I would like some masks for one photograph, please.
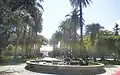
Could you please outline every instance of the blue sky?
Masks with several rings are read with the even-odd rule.
[[[84,14],[83,16],[85,20],[85,24],[98,23],[99,23],[107,29],[112,30],[113,26],[114,28],[114,24],[117,20],[118,23],[120,19],[120,0],[91,0],[94,2],[89,6],[87,7],[89,8],[84,8],[83,12]],[[59,26],[61,21],[65,19],[65,15],[72,11],[72,9],[70,5],[69,0],[44,0],[43,6],[45,11],[44,10],[43,17],[43,30],[41,34],[45,36],[46,38],[50,38],[54,32],[58,29],[58,25]]]

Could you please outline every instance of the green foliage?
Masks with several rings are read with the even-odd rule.
[[[119,31],[120,29],[118,24],[116,22],[114,29],[113,27],[115,35],[119,35]]]
[[[13,51],[15,48],[16,47],[11,44],[9,44],[6,48],[7,51]]]
[[[41,47],[41,45],[45,45],[49,42],[48,41],[44,36],[38,35],[41,33],[42,29],[42,23],[43,21],[42,16],[43,12],[43,8],[41,4],[42,1],[43,3],[43,0],[38,0],[40,1],[34,0],[0,0],[0,47],[1,49],[5,49],[5,47],[7,51],[6,52],[13,54],[13,53],[10,53],[14,51],[14,58],[15,57],[17,57],[16,54],[20,55],[22,52],[22,56],[23,55],[27,53],[28,54],[35,55],[36,50],[35,52],[32,48],[34,45],[39,45],[37,46]],[[13,42],[12,43],[12,44],[9,43]],[[4,50],[3,52],[5,52]],[[13,35],[14,34],[16,35]],[[15,46],[17,47],[14,47]]]
[[[13,59],[9,56],[0,56],[0,65],[2,63],[6,64],[7,62],[7,64]]]
[[[0,37],[2,37],[6,40],[1,40],[0,44],[1,42],[3,43],[2,41],[8,40],[8,39],[10,36],[10,34],[15,33],[17,34],[17,41],[19,38],[19,40],[23,38],[23,33],[26,33],[23,31],[28,30],[25,28],[32,28],[32,33],[36,36],[39,31],[39,33],[40,33],[42,29],[42,12],[43,11],[39,10],[38,6],[39,7],[42,9],[43,9],[39,2],[36,3],[36,0],[32,0],[28,2],[29,1],[23,0],[9,0],[7,1],[1,0],[0,9],[1,10],[0,15],[0,20],[1,18],[0,25],[0,29],[2,29],[1,34],[0,32]],[[43,0],[39,1],[42,2],[42,1]],[[13,41],[16,39],[12,40]],[[36,7],[37,5],[38,7]],[[31,9],[32,7],[32,11]],[[36,34],[34,34],[35,32]]]
[[[105,27],[102,27],[99,23],[93,24],[95,23],[91,24],[90,24],[86,26],[86,35],[90,35],[90,38],[92,46],[94,46],[95,42],[95,41],[98,37],[100,30],[104,28]]]
[[[87,52],[95,52],[95,49],[94,51],[93,47],[91,43],[90,36],[84,36],[83,40],[84,42],[85,50],[86,48]]]
[[[4,56],[0,56],[0,62],[4,60]]]
[[[82,5],[82,7],[87,7],[87,5],[89,5],[91,1],[92,3],[92,0],[70,0],[71,6],[75,8],[80,8],[80,5]]]
[[[106,65],[120,65],[120,61],[112,61],[107,60],[103,61],[99,61],[97,62],[102,63]]]
[[[71,4],[71,5],[75,10],[76,8],[79,13],[79,23],[80,27],[79,25],[80,29],[80,36],[81,34],[80,38],[81,42],[80,40],[81,49],[83,50],[84,49],[83,46],[84,48],[83,43],[83,27],[84,23],[83,14],[83,7],[87,7],[87,5],[89,5],[91,1],[92,0],[69,0]]]
[[[103,56],[104,54],[104,56],[107,55],[112,55],[114,52],[116,57],[119,55],[120,51],[120,36],[116,36],[112,35],[113,36],[109,36],[105,35],[107,36],[104,35],[100,37],[96,43],[96,49],[99,55]]]

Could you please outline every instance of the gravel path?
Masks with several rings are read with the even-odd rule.
[[[21,64],[19,65],[10,65],[4,66],[0,66],[0,75],[51,75],[49,74],[45,74],[32,72],[24,69],[24,66],[25,68],[26,64]],[[97,74],[100,75],[111,75],[118,71],[119,69],[120,71],[120,65],[116,65],[112,66],[105,66],[105,68],[106,72],[102,74]]]

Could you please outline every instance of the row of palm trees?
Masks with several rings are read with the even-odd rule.
[[[109,56],[109,55],[111,56],[114,52],[117,56],[115,57],[118,57],[119,49],[119,43],[120,45],[119,41],[120,37],[119,35],[116,35],[116,31],[118,34],[118,28],[119,30],[118,26],[116,29],[116,24],[114,30],[114,31],[105,30],[103,26],[102,26],[98,23],[94,23],[86,25],[86,31],[84,35],[83,36],[83,44],[86,51],[89,55],[90,56],[96,57],[97,56],[101,57],[103,60],[104,56]],[[74,57],[79,57],[79,54],[81,57],[83,53],[80,47],[81,47],[79,43],[80,43],[80,37],[77,32],[77,36],[74,35],[74,32],[72,27],[74,26],[73,22],[72,22],[69,17],[69,19],[67,19],[61,23],[62,24],[58,27],[59,29],[59,31],[56,31],[53,35],[50,41],[51,45],[55,46],[54,47],[54,51],[53,52],[57,53],[57,56],[61,56],[62,55],[67,56],[65,55],[69,56],[72,55]],[[59,43],[60,47],[57,46]],[[76,37],[75,41],[74,38],[74,37]],[[71,52],[71,54],[68,53]]]
[[[3,49],[9,44],[12,43],[14,43],[12,44],[16,46],[16,48],[14,52],[14,57],[16,57],[17,48],[19,45],[20,44],[24,44],[24,46],[25,48],[27,44],[28,45],[31,47],[31,45],[35,44],[36,46],[36,42],[38,45],[38,40],[40,44],[41,42],[40,38],[46,39],[45,38],[41,36],[40,37],[38,33],[41,33],[42,29],[42,24],[43,20],[42,18],[42,14],[44,10],[41,4],[42,1],[43,3],[43,0],[38,0],[40,1],[36,0],[0,0],[0,30],[1,28],[0,36],[1,40],[0,38],[0,48],[4,48]],[[12,35],[14,36],[11,36]]]
[[[57,49],[57,45],[60,44],[60,48],[63,49],[61,48],[65,48],[69,49],[69,47],[72,49],[74,50],[72,51],[77,50],[79,51],[77,53],[80,51],[82,51],[77,49],[81,49],[79,48],[80,46],[80,37],[78,33],[77,34],[77,30],[74,31],[74,26],[75,26],[73,22],[72,22],[70,18],[68,19],[67,19],[61,23],[62,24],[58,27],[59,29],[59,31],[56,31],[52,36],[50,42],[50,44],[54,46],[54,49],[56,47]],[[95,39],[98,38],[100,33],[101,33],[101,29],[105,28],[103,27],[99,24],[98,23],[94,23],[92,24],[86,25],[86,31],[83,37],[84,37],[83,42],[83,43],[85,47],[85,43],[87,39],[89,39],[91,43],[91,44],[93,47],[95,43]],[[79,29],[78,27],[77,29]],[[88,41],[87,43],[89,43]]]
[[[50,40],[50,42],[52,41],[52,46],[53,44],[54,43],[54,44],[58,44],[60,41],[60,47],[61,49],[64,48],[62,49],[66,48],[74,51],[75,49],[78,50],[77,53],[77,57],[78,57],[83,54],[83,56],[86,56],[87,53],[84,40],[86,40],[86,38],[89,38],[85,36],[87,35],[90,36],[90,39],[89,39],[91,43],[90,44],[91,46],[95,46],[97,40],[102,32],[105,32],[100,30],[105,28],[98,23],[95,23],[87,25],[86,27],[86,31],[85,35],[83,35],[83,27],[85,19],[84,21],[82,14],[83,13],[82,11],[84,7],[87,7],[87,5],[88,5],[93,2],[90,0],[70,0],[71,5],[73,8],[74,9],[70,14],[66,15],[67,19],[64,21],[62,21],[59,27],[59,30],[54,33],[51,39],[52,39],[54,36],[54,38],[56,42],[56,43],[53,42],[52,40]],[[80,37],[79,34],[77,32],[78,29],[80,29]],[[86,58],[85,59],[87,62]],[[84,37],[84,39],[82,38]]]

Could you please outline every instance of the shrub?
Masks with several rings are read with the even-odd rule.
[[[15,47],[11,44],[9,44],[6,48],[6,50],[13,51]]]
[[[1,63],[4,59],[4,56],[0,56],[0,61]]]
[[[104,64],[107,65],[120,65],[120,61],[114,61],[107,60],[103,61],[99,61],[99,62]]]

